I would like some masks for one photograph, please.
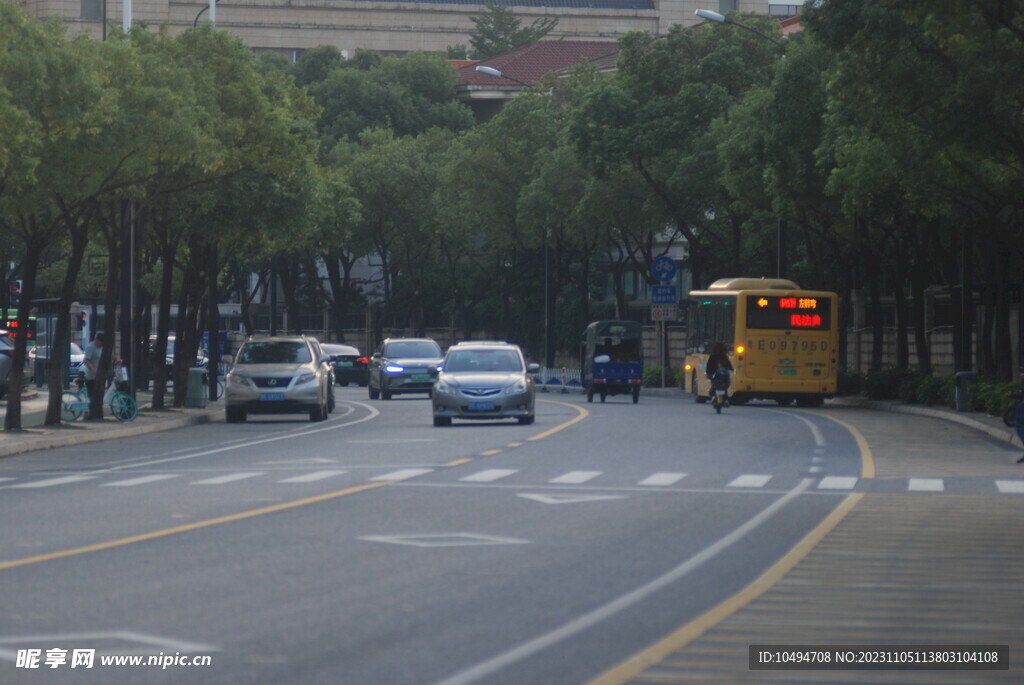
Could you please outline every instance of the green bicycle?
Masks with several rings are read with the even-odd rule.
[[[117,382],[111,382],[104,394],[103,402],[109,405],[111,414],[118,420],[122,422],[129,422],[134,420],[138,414],[137,402],[128,394],[117,389]],[[90,402],[88,394],[84,387],[80,385],[78,390],[65,390],[62,395],[61,418],[65,421],[72,422],[78,420],[88,411]]]

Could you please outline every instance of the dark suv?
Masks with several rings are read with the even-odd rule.
[[[424,393],[430,396],[437,373],[437,368],[443,358],[443,354],[438,344],[431,338],[390,338],[384,340],[372,356],[369,367],[368,390],[370,399],[391,399],[392,395],[403,393]]]

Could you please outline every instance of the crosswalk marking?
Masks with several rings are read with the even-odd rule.
[[[320,470],[280,480],[279,483],[306,483],[324,479],[339,475],[345,474],[347,471],[339,470]]]
[[[504,469],[490,469],[482,471],[458,479],[463,482],[492,482],[516,473],[516,470]]]
[[[369,479],[371,481],[400,481],[405,480],[433,472],[433,469],[405,469],[399,470]]]
[[[662,473],[656,473],[638,482],[637,484],[647,486],[670,486],[685,478],[687,474],[683,473],[671,473],[666,472]]]
[[[156,474],[154,475],[144,476],[118,481],[107,483],[101,485],[110,487],[121,486],[126,487],[150,483],[168,479],[176,478],[180,477],[180,474]]]
[[[16,484],[8,487],[15,488],[39,488],[67,484],[92,479],[97,476],[85,475],[72,475],[47,479]]]
[[[743,474],[732,481],[725,487],[742,488],[760,488],[765,486],[772,477],[771,475],[751,474]]]
[[[1018,480],[997,480],[996,485],[999,492],[1009,494],[1024,494],[1024,481]]]
[[[571,471],[548,481],[550,484],[581,484],[593,479],[602,474],[602,471]]]
[[[855,487],[858,481],[858,477],[836,476],[823,477],[818,486],[819,489],[851,490]]]
[[[240,472],[206,479],[198,481],[194,481],[191,485],[217,485],[265,475],[265,472]]]
[[[914,492],[940,492],[944,490],[944,483],[943,479],[935,478],[909,478],[907,490]]]

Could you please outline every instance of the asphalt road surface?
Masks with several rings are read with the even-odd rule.
[[[0,459],[0,573],[5,595],[0,620],[0,682],[97,683],[567,684],[588,682],[748,586],[837,508],[874,466],[851,426],[870,412],[807,411],[764,405],[729,408],[720,416],[681,397],[613,397],[590,405],[579,395],[539,394],[536,424],[456,422],[452,427],[434,428],[425,396],[369,401],[363,389],[338,388],[338,408],[324,424],[297,416],[257,416],[242,424],[215,423],[159,434]],[[934,421],[905,417],[877,431],[914,435],[915,449],[949,450],[949,434],[929,434]],[[156,655],[158,665],[100,665],[101,656]],[[894,477],[869,486],[885,490],[932,486]],[[966,439],[956,449],[994,452],[1005,448]],[[948,484],[972,492],[987,485],[968,478]],[[73,664],[94,649],[94,667]],[[23,668],[36,655],[39,668]]]

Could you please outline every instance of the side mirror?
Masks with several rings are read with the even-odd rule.
[[[536,375],[540,373],[541,369],[540,365],[536,363],[531,363],[527,365],[527,371],[529,374]]]

